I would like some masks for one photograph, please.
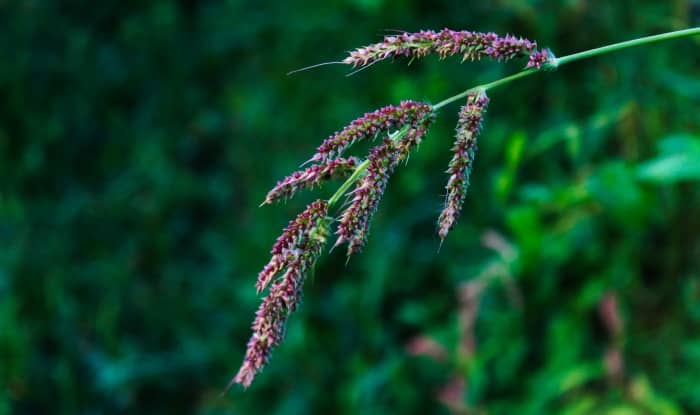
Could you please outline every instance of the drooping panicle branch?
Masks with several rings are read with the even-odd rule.
[[[351,122],[348,126],[323,141],[311,159],[314,162],[328,160],[340,156],[342,152],[355,143],[364,139],[373,138],[377,135],[397,129],[404,125],[416,123],[432,112],[432,107],[425,103],[407,100],[401,102],[399,106],[389,105],[372,112],[367,113]]]
[[[311,204],[292,221],[275,244],[272,251],[274,264],[268,271],[263,281],[258,280],[258,291],[262,290],[274,276],[284,270],[283,274],[271,286],[267,296],[263,300],[257,312],[252,327],[253,333],[248,343],[246,353],[241,368],[232,381],[248,387],[269,360],[273,349],[282,342],[289,314],[296,309],[301,300],[303,282],[319,256],[326,242],[329,231],[327,217],[328,203],[319,200]]]
[[[469,184],[469,179],[477,147],[477,137],[482,125],[483,117],[489,100],[484,91],[477,91],[468,95],[466,104],[461,108],[456,129],[456,137],[452,149],[453,155],[446,173],[450,174],[446,188],[447,193],[444,207],[439,217],[438,223],[440,239],[444,240],[447,234],[454,224],[461,211]]]
[[[271,252],[272,258],[259,274],[256,284],[257,292],[261,293],[273,279],[277,275],[285,268],[289,266],[297,257],[299,253],[299,249],[303,249],[306,242],[310,239],[311,231],[318,226],[318,222],[325,218],[328,209],[326,201],[317,201],[310,205],[293,220],[288,225],[284,230],[273,246]]]
[[[405,125],[400,133],[393,138],[386,137],[382,144],[371,149],[368,157],[369,163],[366,173],[357,182],[349,205],[342,215],[336,233],[338,237],[334,247],[344,243],[348,244],[347,253],[348,257],[361,249],[365,242],[368,232],[371,219],[383,194],[390,176],[400,161],[405,160],[412,149],[420,143],[434,117],[433,112],[427,114],[417,123]]]
[[[369,221],[375,210],[380,199],[384,192],[389,177],[395,168],[398,161],[395,145],[391,139],[385,138],[382,144],[373,148],[368,156],[369,164],[366,174],[358,181],[352,194],[352,200],[350,204],[340,217],[340,221],[336,233],[338,237],[334,247],[346,242],[348,243],[347,255],[349,256],[358,251],[363,245],[367,235]]]
[[[537,45],[534,41],[510,35],[500,36],[491,32],[487,33],[444,29],[438,32],[430,30],[424,30],[414,33],[406,32],[396,35],[385,36],[382,42],[369,45],[350,52],[348,57],[344,59],[343,63],[358,67],[364,67],[385,59],[402,57],[413,58],[419,58],[432,53],[437,53],[441,59],[448,56],[461,55],[463,62],[468,60],[473,61],[488,58],[500,61],[509,60],[518,57],[528,56],[536,52]]]
[[[269,191],[263,204],[269,204],[281,199],[291,197],[298,191],[305,188],[310,188],[321,183],[322,181],[329,180],[333,178],[343,178],[348,176],[359,163],[356,157],[350,157],[348,158],[340,158],[330,159],[311,166],[303,170],[295,172],[291,175],[278,182],[274,188]]]

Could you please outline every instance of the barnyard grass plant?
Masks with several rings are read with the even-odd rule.
[[[447,168],[448,175],[444,207],[437,220],[437,233],[442,243],[455,224],[464,204],[477,150],[477,138],[482,128],[491,90],[544,70],[554,70],[566,64],[632,47],[685,37],[700,35],[700,28],[691,28],[617,43],[557,58],[549,49],[539,49],[536,42],[517,36],[445,29],[436,32],[429,30],[385,36],[383,41],[353,50],[343,61],[329,63],[348,65],[358,72],[382,61],[411,60],[434,54],[442,59],[454,56],[461,57],[462,62],[489,59],[500,62],[516,59],[528,59],[522,71],[492,82],[475,86],[432,105],[426,102],[406,101],[366,113],[323,141],[307,162],[309,166],[279,181],[267,195],[262,204],[269,204],[290,198],[303,189],[313,188],[332,178],[345,178],[344,182],[328,200],[317,200],[306,207],[283,231],[271,250],[271,258],[258,275],[256,287],[259,294],[267,290],[253,322],[251,336],[241,368],[231,382],[249,387],[257,375],[269,361],[273,349],[283,341],[288,316],[299,306],[304,281],[322,252],[332,232],[336,237],[333,247],[347,245],[346,258],[360,251],[367,239],[372,219],[392,174],[420,144],[441,109],[457,101],[464,100],[458,118],[451,159]],[[343,155],[354,144],[363,140],[375,142],[364,159]]]

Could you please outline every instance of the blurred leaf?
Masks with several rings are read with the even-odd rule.
[[[661,78],[663,81],[663,85],[672,90],[674,94],[685,96],[700,100],[700,80],[695,77],[687,76],[670,69],[668,69],[662,72]]]
[[[629,164],[619,161],[605,162],[588,178],[587,187],[592,197],[602,205],[603,209],[619,222],[631,226],[640,223],[646,214],[647,206],[644,195],[638,183],[635,179],[634,170]]]
[[[598,399],[593,396],[579,396],[574,399],[567,405],[561,410],[561,415],[588,415],[594,413],[594,409],[596,408]]]
[[[523,157],[527,137],[524,132],[519,131],[509,136],[505,149],[505,160],[506,164],[504,169],[496,176],[496,189],[499,200],[505,201],[509,195],[517,179],[517,173],[518,167]]]
[[[678,415],[682,414],[679,408],[670,400],[656,394],[652,388],[647,378],[643,376],[638,376],[632,380],[630,388],[633,398],[649,411],[654,414],[663,415]]]
[[[673,183],[686,180],[700,180],[700,137],[688,135],[676,135],[662,139],[659,143],[659,155],[655,158],[641,164],[638,168],[638,175],[640,179],[659,183]]]
[[[615,405],[611,407],[607,408],[600,413],[606,415],[647,415],[638,408],[632,405],[621,404],[619,405]]]

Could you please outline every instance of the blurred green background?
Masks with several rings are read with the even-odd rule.
[[[285,76],[288,70],[343,57],[345,51],[379,40],[388,29],[466,29],[523,35],[562,55],[634,37],[700,25],[699,0],[640,1],[320,1],[0,1],[0,414],[377,414],[698,414],[700,405],[700,38],[679,40],[587,60],[493,90],[465,210],[458,225],[440,249],[436,233],[458,104],[445,108],[417,153],[392,178],[373,225],[369,244],[346,265],[342,249],[324,256],[306,286],[303,307],[291,317],[286,340],[248,391],[236,387],[220,396],[241,362],[258,302],[253,282],[281,228],[310,200],[333,193],[336,183],[277,206],[257,207],[270,186],[308,159],[318,142],[362,113],[408,98],[436,102],[471,86],[518,71],[525,62],[460,64],[458,59],[382,63],[349,78],[341,65]]]

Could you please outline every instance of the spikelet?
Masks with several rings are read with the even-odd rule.
[[[526,66],[527,69],[533,68],[535,69],[539,69],[544,67],[546,69],[556,69],[557,65],[557,61],[555,56],[551,50],[547,49],[544,49],[531,54],[528,62]]]

